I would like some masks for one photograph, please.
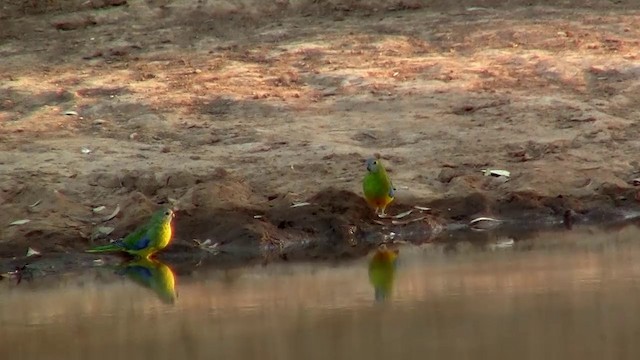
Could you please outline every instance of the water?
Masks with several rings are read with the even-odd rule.
[[[488,245],[480,249],[464,243],[451,252],[440,246],[402,247],[395,272],[381,277],[391,289],[386,298],[376,294],[369,278],[369,258],[342,264],[287,264],[219,271],[200,270],[188,276],[175,277],[177,298],[172,297],[171,287],[156,281],[155,290],[102,269],[25,281],[16,286],[14,281],[0,281],[0,359],[213,359],[432,359],[637,359],[640,353],[640,232],[635,228],[624,228],[609,233],[587,230],[547,234],[503,248]],[[170,273],[155,272],[170,281]]]

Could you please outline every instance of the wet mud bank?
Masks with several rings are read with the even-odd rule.
[[[75,187],[77,192],[53,189],[45,184],[16,185],[11,191],[3,190],[2,221],[5,225],[23,217],[29,222],[4,227],[0,243],[1,271],[10,271],[35,261],[46,268],[49,261],[60,269],[122,261],[124,257],[109,255],[82,254],[89,247],[122,237],[146,220],[151,212],[160,206],[172,206],[176,211],[173,243],[157,258],[177,265],[178,271],[187,271],[203,264],[221,267],[287,261],[333,261],[364,256],[381,243],[400,243],[421,244],[435,242],[455,243],[462,238],[476,244],[484,244],[499,236],[521,240],[540,230],[557,228],[569,230],[574,226],[586,225],[621,226],[633,221],[640,212],[634,188],[603,188],[600,193],[580,198],[564,196],[546,197],[532,193],[477,193],[437,199],[403,198],[392,203],[388,210],[390,218],[377,218],[359,193],[335,188],[324,188],[305,200],[294,200],[290,194],[267,193],[251,185],[251,181],[232,175],[222,169],[216,169],[206,176],[195,176],[185,173],[166,174],[164,178],[140,172],[109,180],[107,174],[93,174],[82,189],[80,178]],[[28,249],[37,250],[41,255],[26,257]],[[479,218],[490,218],[498,221],[473,222]]]

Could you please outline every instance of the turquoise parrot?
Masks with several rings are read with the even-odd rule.
[[[170,209],[163,209],[154,213],[148,223],[141,226],[123,239],[107,245],[99,246],[86,251],[92,253],[122,251],[141,258],[147,258],[165,247],[170,243],[172,236],[172,231],[171,222],[174,217],[174,212]]]
[[[175,276],[172,270],[166,265],[156,260],[144,258],[140,258],[125,264],[118,269],[117,274],[126,276],[135,282],[154,291],[161,300],[167,304],[171,304],[175,303],[177,296],[175,288]]]
[[[375,300],[381,302],[389,298],[391,293],[395,276],[395,272],[397,267],[397,259],[399,252],[397,249],[393,250],[388,249],[385,244],[381,244],[372,258],[369,263],[369,268],[368,272],[370,282],[374,288]]]
[[[382,163],[379,159],[370,158],[366,162],[367,173],[363,180],[363,190],[365,198],[371,207],[375,208],[376,214],[384,218],[386,207],[393,201],[395,194],[395,189]]]

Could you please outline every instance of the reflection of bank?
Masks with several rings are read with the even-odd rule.
[[[149,259],[137,259],[132,261],[125,263],[119,267],[117,274],[126,276],[135,282],[154,291],[163,302],[171,304],[175,303],[177,297],[175,289],[175,276],[172,270],[166,265],[157,260]]]
[[[375,300],[382,302],[389,298],[391,294],[397,265],[397,259],[399,252],[397,249],[388,249],[386,245],[382,244],[378,248],[369,263],[369,279],[374,288],[375,294]]]

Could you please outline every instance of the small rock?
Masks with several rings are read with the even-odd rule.
[[[163,148],[162,146],[161,152],[164,153],[169,153],[171,150],[169,146],[164,146]]]
[[[337,90],[339,90],[335,87],[325,89],[322,93],[322,96],[327,97],[331,96],[335,96],[337,94]]]
[[[89,185],[95,186],[99,186],[107,188],[117,188],[121,187],[121,182],[118,176],[110,173],[98,173],[93,175],[89,181]]]
[[[196,178],[190,173],[186,172],[179,172],[175,173],[166,175],[167,178],[161,179],[161,183],[163,183],[166,187],[171,188],[176,188],[189,187],[193,186],[196,182]]]
[[[154,195],[161,187],[154,173],[143,173],[137,180],[135,185],[136,189],[145,195],[150,196]]]
[[[113,6],[120,6],[125,5],[127,4],[127,0],[90,0],[87,2],[90,7],[96,9]]]
[[[128,55],[130,51],[130,47],[126,46],[119,46],[121,47],[116,47],[108,49],[108,55],[114,57],[122,57]]]
[[[451,168],[447,167],[442,169],[437,178],[440,182],[444,183],[448,183],[454,178],[461,176],[464,173],[459,169]]]
[[[139,136],[139,135],[137,132],[133,132],[135,133],[131,133],[129,136],[129,139],[132,140],[136,140]]]
[[[68,16],[57,19],[52,22],[53,27],[59,30],[67,31],[89,27],[97,24],[96,20],[90,16]]]
[[[145,114],[129,119],[128,123],[133,127],[140,129],[154,129],[158,127],[162,127],[164,124],[164,119],[159,116],[155,114]]]
[[[88,60],[95,58],[102,57],[104,54],[102,50],[96,50],[84,56],[83,55],[83,59]]]

